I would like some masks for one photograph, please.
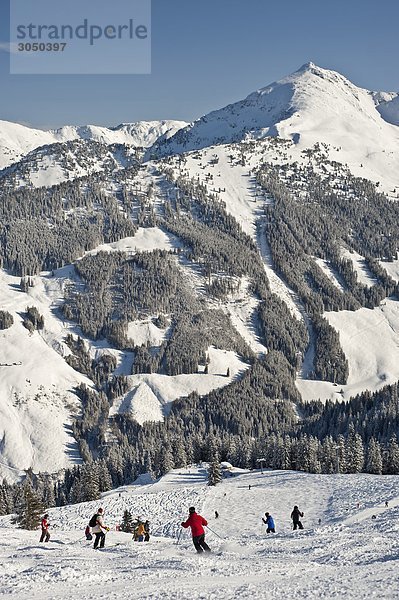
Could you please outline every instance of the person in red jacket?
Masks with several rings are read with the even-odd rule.
[[[203,526],[207,526],[207,522],[201,515],[197,514],[194,507],[189,507],[189,516],[187,521],[181,523],[182,527],[186,528],[190,527],[192,535],[193,543],[196,549],[197,553],[202,553],[203,551],[210,552],[211,550],[205,541],[205,532]]]
[[[42,534],[41,532],[40,542],[44,542],[42,541],[48,542],[50,538],[49,528],[48,515],[49,514],[45,514],[42,519],[41,522],[41,528]]]

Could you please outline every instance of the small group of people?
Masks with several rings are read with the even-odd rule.
[[[293,522],[293,530],[304,529],[303,525],[300,519],[304,517],[304,513],[300,511],[297,505],[295,505],[291,514],[291,518]],[[263,522],[267,527],[266,532],[267,534],[272,533],[276,533],[275,528],[275,523],[273,518],[269,512],[265,512],[265,518],[261,517]],[[320,519],[319,522],[320,525]]]
[[[100,548],[104,548],[105,544],[105,535],[110,529],[105,523],[103,518],[104,514],[104,509],[100,507],[90,520],[85,530],[86,539],[91,542],[94,533],[95,538],[93,548],[95,549]],[[144,521],[138,516],[132,527],[134,541],[143,542],[149,542],[150,538],[150,524],[148,520]]]
[[[190,506],[188,519],[180,524],[182,527],[191,529],[193,543],[197,553],[212,552],[205,540],[205,532],[204,528],[209,524],[206,519],[196,512],[195,507]],[[100,507],[97,511],[91,518],[85,530],[86,540],[91,541],[95,535],[93,549],[104,548],[106,533],[111,529],[104,523],[104,509]],[[150,524],[148,520],[144,521],[138,517],[133,525],[133,540],[140,542],[148,542],[150,538]],[[41,521],[41,533],[40,542],[48,542],[50,538],[48,515],[46,512]],[[300,511],[296,504],[291,514],[291,518],[293,522],[293,529],[303,529],[303,525],[300,519],[304,517],[304,513]],[[276,533],[274,519],[269,512],[265,512],[265,518],[262,518],[263,523],[267,526],[266,533]],[[215,511],[215,518],[219,517],[218,511]]]
[[[136,521],[133,525],[133,540],[140,542],[149,542],[150,538],[150,524],[148,520],[144,521],[137,517]]]

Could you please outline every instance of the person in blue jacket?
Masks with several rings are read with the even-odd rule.
[[[267,527],[266,533],[275,533],[275,525],[273,517],[268,512],[265,513],[266,519],[262,518],[263,523],[268,526]]]

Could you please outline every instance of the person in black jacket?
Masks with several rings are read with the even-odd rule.
[[[150,538],[150,524],[148,520],[146,520],[144,524],[144,529],[145,533],[144,534],[144,540],[145,542],[149,542]]]
[[[293,529],[296,530],[299,526],[299,529],[303,529],[303,526],[300,520],[304,515],[304,513],[299,510],[298,506],[295,505],[293,510],[291,514],[291,518],[293,521]]]

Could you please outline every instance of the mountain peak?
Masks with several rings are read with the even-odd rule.
[[[383,120],[395,125],[397,121],[397,105],[396,94],[392,95],[376,109],[377,102],[368,90],[360,88],[338,72],[320,67],[310,60],[293,73],[251,93],[244,99],[208,114],[178,132],[167,140],[160,137],[147,156],[159,156],[196,150],[214,145],[226,144],[250,138],[257,139],[274,136],[290,139],[304,147],[311,147],[319,140],[334,147],[345,146],[349,156],[359,156],[359,148],[364,147],[366,138],[379,155],[383,150],[382,131],[393,144],[397,144],[399,132],[387,128],[393,127]],[[363,162],[363,156],[358,162]]]
[[[320,67],[311,61],[304,63],[297,71],[297,72],[310,71],[316,69],[321,69]]]

